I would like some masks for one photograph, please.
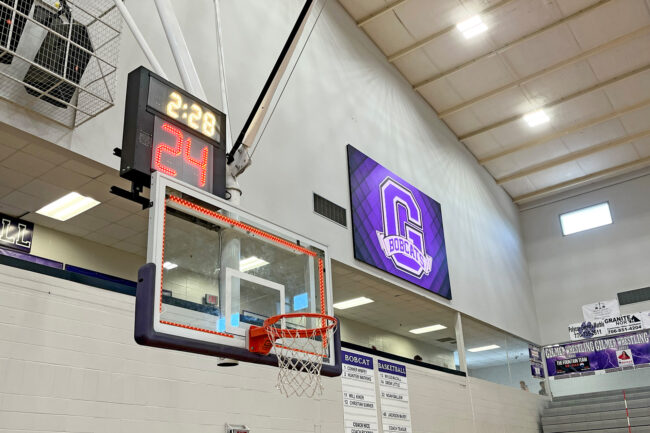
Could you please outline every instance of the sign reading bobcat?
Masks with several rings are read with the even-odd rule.
[[[404,180],[353,147],[348,145],[348,157],[352,214],[354,249],[355,258],[392,274],[451,300],[451,293],[441,209],[440,204]]]

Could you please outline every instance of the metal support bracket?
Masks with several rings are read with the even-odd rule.
[[[116,186],[111,186],[110,193],[137,203],[141,205],[143,210],[145,210],[154,204],[149,199],[145,197],[140,195],[143,191],[144,185],[131,181],[131,192]],[[113,154],[118,157],[121,157],[123,151],[119,148],[113,148]]]
[[[143,210],[145,210],[153,206],[153,202],[146,197],[140,195],[143,190],[143,186],[139,185],[134,182],[131,182],[131,192],[116,186],[111,186],[110,192],[115,195],[132,201],[141,205]]]

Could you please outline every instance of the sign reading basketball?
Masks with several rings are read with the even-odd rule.
[[[446,298],[451,300],[451,292],[440,204],[353,147],[348,145],[348,155],[355,258],[397,276]]]

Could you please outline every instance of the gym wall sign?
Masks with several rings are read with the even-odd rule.
[[[353,147],[349,145],[347,147],[355,258],[383,270],[441,296],[451,300],[451,293],[441,209],[440,204],[420,191],[415,187]]]
[[[31,249],[34,228],[34,224],[28,221],[25,221],[0,213],[1,226],[0,227],[0,247],[10,248],[25,253],[30,253]]]

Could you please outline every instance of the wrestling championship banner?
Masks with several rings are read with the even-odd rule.
[[[581,342],[548,346],[543,349],[546,357],[548,375],[553,376],[571,373],[580,373],[622,368],[633,368],[650,364],[650,331],[644,331],[616,336],[599,338]]]

